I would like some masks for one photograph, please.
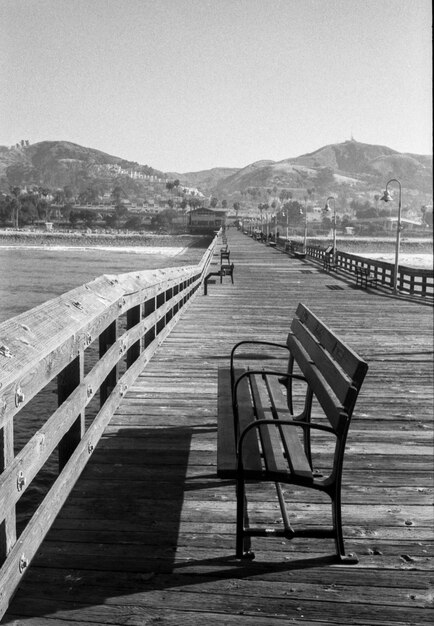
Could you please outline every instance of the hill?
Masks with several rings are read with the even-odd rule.
[[[263,160],[252,163],[241,169],[220,167],[182,174],[173,172],[166,174],[151,167],[65,141],[44,141],[29,146],[26,141],[11,148],[0,146],[0,191],[7,191],[9,186],[40,185],[55,189],[69,186],[76,194],[92,186],[99,193],[110,191],[119,183],[130,197],[145,197],[164,192],[166,179],[179,179],[182,185],[197,188],[206,196],[214,195],[221,200],[226,199],[230,202],[243,200],[255,207],[258,202],[280,194],[283,190],[292,194],[294,198],[303,198],[307,190],[313,190],[317,197],[326,194],[338,194],[349,197],[371,198],[382,189],[389,178],[398,178],[405,190],[407,199],[416,205],[432,204],[432,155],[422,155],[402,153],[385,146],[366,144],[351,140],[322,147],[310,153],[280,161]]]
[[[195,187],[201,190],[203,193],[208,194],[223,179],[227,178],[239,170],[236,168],[231,168],[218,167],[206,170],[195,172],[182,173],[171,172],[167,173],[167,177],[175,180],[178,179],[182,185],[189,187]]]
[[[400,153],[388,147],[362,143],[352,140],[341,143],[325,146],[311,153],[277,162],[269,161],[259,161],[239,170],[226,178],[220,180],[212,191],[217,195],[243,194],[250,189],[258,188],[263,189],[284,188],[295,191],[313,188],[320,192],[338,193],[344,189],[360,192],[379,191],[389,178],[398,178],[405,188],[432,195],[432,156]]]
[[[133,180],[145,180],[151,177],[164,177],[163,173],[151,167],[110,155],[95,149],[85,147],[65,141],[45,141],[29,145],[17,145],[11,148],[0,146],[0,190],[7,190],[9,185],[21,186],[34,184],[57,188],[70,186],[78,192],[91,182],[97,182],[103,187],[113,185],[113,181],[123,176],[128,176]]]

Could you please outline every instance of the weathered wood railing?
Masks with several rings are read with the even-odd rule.
[[[336,255],[336,267],[348,276],[356,278],[356,267],[367,268],[372,280],[370,284],[374,287],[393,288],[394,263],[372,259],[337,250]],[[399,265],[397,285],[400,292],[432,299],[434,296],[434,273],[432,269],[414,268]],[[325,248],[309,244],[305,249],[307,257],[322,263],[325,255]],[[292,251],[302,251],[303,243],[293,240],[290,244]],[[278,239],[278,246],[284,249],[289,245],[284,239]]]
[[[123,274],[115,276],[104,276],[0,324],[0,616],[4,613],[16,587],[96,446],[104,430],[125,393],[175,324],[181,313],[206,276],[216,243],[215,238],[198,265]],[[37,431],[29,434],[29,439],[18,453],[14,449],[14,424],[25,406],[51,382],[57,380],[58,407]],[[17,527],[17,505],[29,486],[57,449],[59,469],[49,490],[23,529]],[[99,391],[99,406],[91,422],[85,418],[85,409]]]

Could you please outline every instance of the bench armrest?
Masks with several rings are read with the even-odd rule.
[[[314,424],[299,420],[277,419],[267,419],[255,420],[246,426],[240,434],[237,446],[237,452],[238,464],[242,463],[242,448],[244,440],[248,432],[254,428],[258,428],[262,425],[273,425],[277,427],[283,426],[283,425],[300,427],[304,429],[325,431],[337,437],[336,433],[330,426],[319,424]]]
[[[250,376],[251,375],[263,375],[261,374],[278,376],[281,378],[286,378],[290,380],[294,379],[303,381],[304,382],[308,382],[304,376],[297,374],[292,374],[285,372],[280,372],[272,370],[247,370],[241,374],[235,382],[233,388],[233,398],[235,403],[237,390],[239,384],[242,379]]]
[[[231,367],[232,367],[233,362],[236,350],[242,345],[250,344],[251,345],[267,345],[267,346],[283,348],[289,351],[288,345],[282,343],[265,341],[266,340],[244,340],[239,342],[234,345],[231,351],[230,357]]]
[[[234,372],[234,363],[235,353],[238,348],[243,345],[264,345],[272,347],[276,347],[286,349],[290,353],[289,347],[285,344],[278,343],[259,340],[246,340],[238,342],[231,350],[230,359],[231,383],[232,384],[232,389],[235,383],[233,372]]]

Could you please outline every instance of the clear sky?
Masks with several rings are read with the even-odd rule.
[[[431,3],[427,0],[0,0],[0,145],[11,145],[24,138],[33,143],[45,140],[66,140],[167,171],[185,172],[218,167],[241,167],[261,159],[283,160],[353,137],[360,142],[384,145],[403,152],[432,154],[432,62]]]

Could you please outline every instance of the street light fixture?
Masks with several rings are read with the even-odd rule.
[[[330,202],[333,201],[333,218],[332,222],[333,228],[333,263],[337,262],[336,261],[336,208],[335,197],[331,196],[327,198],[325,206],[323,210],[325,214],[329,213],[331,211]]]
[[[380,199],[385,202],[389,202],[392,200],[392,196],[388,189],[389,184],[393,182],[397,183],[399,188],[398,209],[398,214],[397,227],[395,249],[395,261],[392,286],[394,294],[398,294],[398,276],[399,264],[400,242],[400,234],[402,230],[401,217],[401,199],[402,193],[401,184],[399,180],[392,178],[387,182],[386,187],[382,196]]]

